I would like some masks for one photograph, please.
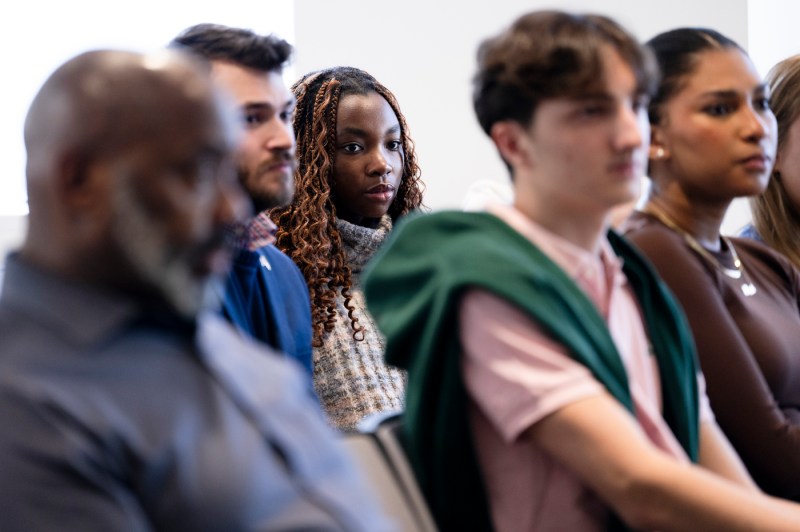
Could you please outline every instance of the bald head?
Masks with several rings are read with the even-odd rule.
[[[30,163],[36,163],[66,149],[100,156],[111,154],[163,127],[165,118],[177,113],[175,106],[196,106],[210,108],[216,98],[208,81],[206,72],[190,58],[173,51],[164,51],[151,55],[122,51],[93,51],[79,55],[58,68],[46,81],[32,102],[25,124],[25,143]],[[29,178],[42,176],[29,174]]]
[[[220,98],[209,79],[207,70],[188,56],[173,50],[147,55],[123,51],[94,51],[81,54],[61,66],[48,78],[32,102],[25,124],[25,141],[28,157],[29,230],[22,252],[27,259],[65,275],[135,293],[164,292],[158,285],[169,260],[182,271],[181,276],[200,281],[214,269],[207,255],[219,246],[219,232],[243,216],[240,193],[228,164],[240,127],[232,107]],[[126,225],[124,218],[135,217],[151,239],[146,250],[132,248],[143,236],[123,234]]]

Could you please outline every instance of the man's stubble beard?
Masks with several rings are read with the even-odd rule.
[[[288,206],[293,201],[295,193],[295,183],[294,172],[296,163],[293,158],[293,155],[289,156],[282,155],[287,161],[292,163],[292,171],[290,175],[288,184],[279,188],[277,187],[259,187],[263,175],[267,170],[266,168],[275,162],[273,159],[259,166],[252,175],[245,166],[240,165],[238,169],[238,175],[240,183],[247,193],[251,201],[253,209],[253,215],[276,208]]]

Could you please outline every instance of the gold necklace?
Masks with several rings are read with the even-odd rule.
[[[689,233],[682,228],[660,208],[650,204],[642,211],[653,216],[670,229],[681,235],[689,246],[696,252],[712,264],[727,277],[737,280],[742,279],[742,283],[740,288],[744,296],[751,297],[757,293],[757,289],[749,277],[738,255],[732,242],[724,235],[719,236],[725,243],[731,253],[735,269],[730,268],[723,264],[708,250],[704,247]]]

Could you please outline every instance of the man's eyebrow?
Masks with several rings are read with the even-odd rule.
[[[264,110],[271,110],[275,108],[270,103],[264,102],[245,102],[242,106],[242,108],[249,111]]]
[[[248,101],[243,104],[242,108],[250,111],[255,110],[272,110],[276,108],[270,102],[263,101]],[[296,106],[296,98],[292,97],[292,98],[286,100],[280,107],[282,109],[288,109],[292,108]]]

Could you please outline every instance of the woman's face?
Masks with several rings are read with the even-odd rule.
[[[387,101],[377,93],[371,91],[368,95],[352,94],[343,96],[338,104],[336,132],[337,144],[331,187],[338,217],[360,225],[374,225],[388,210],[399,188],[403,172],[403,152],[400,125],[397,117]]]
[[[697,55],[695,69],[683,77],[677,93],[662,105],[660,124],[652,126],[651,162],[655,164],[654,179],[664,187],[664,181],[677,182],[682,188],[687,197],[714,202],[726,202],[736,197],[760,194],[766,186],[775,158],[777,131],[775,118],[768,104],[768,89],[762,81],[748,57],[736,49],[704,51]]]
[[[775,169],[780,175],[779,179],[781,184],[785,190],[789,200],[797,212],[800,212],[800,118],[796,118],[792,123],[788,129],[776,162]]]

